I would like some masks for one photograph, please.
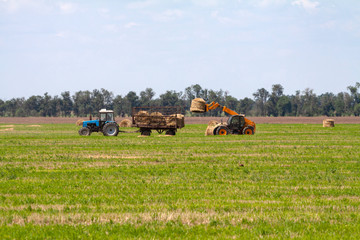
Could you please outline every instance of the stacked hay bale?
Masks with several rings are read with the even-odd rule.
[[[206,103],[204,99],[200,98],[196,98],[192,100],[191,104],[190,111],[196,113],[204,113],[206,110]]]
[[[214,132],[214,129],[220,124],[216,121],[214,120],[211,120],[208,124],[208,125],[205,132],[205,136],[212,135],[214,135],[213,130]]]
[[[139,111],[135,116],[135,121],[136,123],[141,125],[143,124],[145,125],[150,124],[150,119],[149,115],[150,116],[148,112],[146,111]]]
[[[334,124],[334,120],[332,119],[327,119],[323,120],[323,127],[334,127],[335,125]]]
[[[166,123],[166,121],[162,113],[160,112],[152,112],[150,115],[150,117],[151,123],[159,125],[165,125]]]
[[[185,125],[184,119],[184,115],[180,114],[176,114],[176,121],[177,125],[179,128],[183,128]]]
[[[119,124],[120,127],[131,127],[132,125],[132,124],[131,120],[127,119],[123,119]]]
[[[83,125],[83,121],[85,120],[80,119],[78,121],[77,119],[76,125],[81,126]]]

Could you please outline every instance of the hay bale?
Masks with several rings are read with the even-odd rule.
[[[147,111],[139,111],[135,116],[135,122],[137,122],[139,124],[149,124],[150,121],[149,114]]]
[[[177,121],[176,118],[176,114],[173,114],[167,117],[166,118],[166,125],[171,126],[175,126],[177,122],[175,121]]]
[[[212,135],[214,135],[214,129],[218,126],[216,125],[208,125],[205,132],[205,136]]]
[[[335,125],[334,124],[334,120],[332,119],[327,119],[323,120],[323,127],[334,127]]]
[[[132,124],[131,120],[127,119],[123,119],[119,124],[120,127],[131,127],[132,125]]]
[[[83,125],[83,121],[85,120],[80,119],[76,121],[76,125],[81,126]]]
[[[206,110],[206,103],[204,99],[200,98],[196,98],[192,100],[190,110],[191,112],[200,113],[204,113]]]
[[[162,116],[164,115],[160,112],[153,112],[149,115],[152,116]]]
[[[180,114],[176,114],[176,122],[179,128],[183,128],[185,126],[184,115]]]
[[[214,126],[218,124],[218,123],[220,123],[215,120],[211,120],[210,122],[209,120],[208,126]]]

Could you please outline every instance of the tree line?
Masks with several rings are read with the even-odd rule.
[[[47,92],[42,96],[38,95],[27,98],[14,98],[10,100],[4,101],[0,99],[0,116],[7,117],[23,117],[32,116],[55,117],[59,116],[66,117],[76,116],[77,117],[83,117],[90,114],[96,115],[99,110],[103,108],[114,110],[117,116],[131,116],[132,107],[145,106],[182,106],[186,115],[199,115],[188,112],[193,98],[202,98],[209,103],[214,101],[239,113],[254,116],[360,116],[360,92],[359,94],[360,83],[356,81],[356,85],[347,87],[348,92],[340,92],[336,94],[327,92],[317,96],[312,89],[307,88],[302,91],[297,91],[292,95],[285,95],[283,86],[275,83],[269,91],[264,88],[259,89],[253,94],[253,98],[244,97],[242,100],[230,95],[228,91],[207,89],[202,87],[198,84],[192,85],[179,92],[169,90],[155,98],[155,93],[152,88],[147,88],[138,94],[132,90],[125,95],[114,95],[114,93],[105,89],[95,89],[91,91],[79,91],[71,95],[69,91],[62,92],[60,96],[50,96]],[[224,114],[220,109],[216,109],[201,116],[220,116]]]

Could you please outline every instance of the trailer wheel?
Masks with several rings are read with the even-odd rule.
[[[79,135],[84,136],[90,136],[91,134],[91,130],[90,129],[86,127],[83,127],[78,131]]]
[[[228,128],[224,126],[221,126],[217,128],[216,133],[218,135],[227,135],[229,134],[229,130]]]
[[[119,128],[117,124],[113,122],[111,122],[106,124],[105,124],[102,130],[102,131],[105,137],[106,136],[117,136],[119,132]]]
[[[140,131],[142,136],[150,136],[151,134],[151,130],[149,129],[141,129]]]
[[[254,133],[254,128],[250,126],[246,127],[245,127],[242,132],[244,135],[253,135]]]
[[[173,137],[176,133],[175,130],[171,129],[170,129],[168,130],[167,130],[165,134],[168,135],[172,135]]]

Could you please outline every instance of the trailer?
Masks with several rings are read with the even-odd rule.
[[[136,127],[140,129],[141,135],[146,136],[150,136],[152,131],[152,130],[156,130],[160,134],[164,132],[167,135],[175,135],[177,131],[185,126],[184,120],[184,116],[182,113],[182,108],[178,106],[173,107],[167,106],[162,106],[160,107],[136,107],[132,108],[132,127]]]

